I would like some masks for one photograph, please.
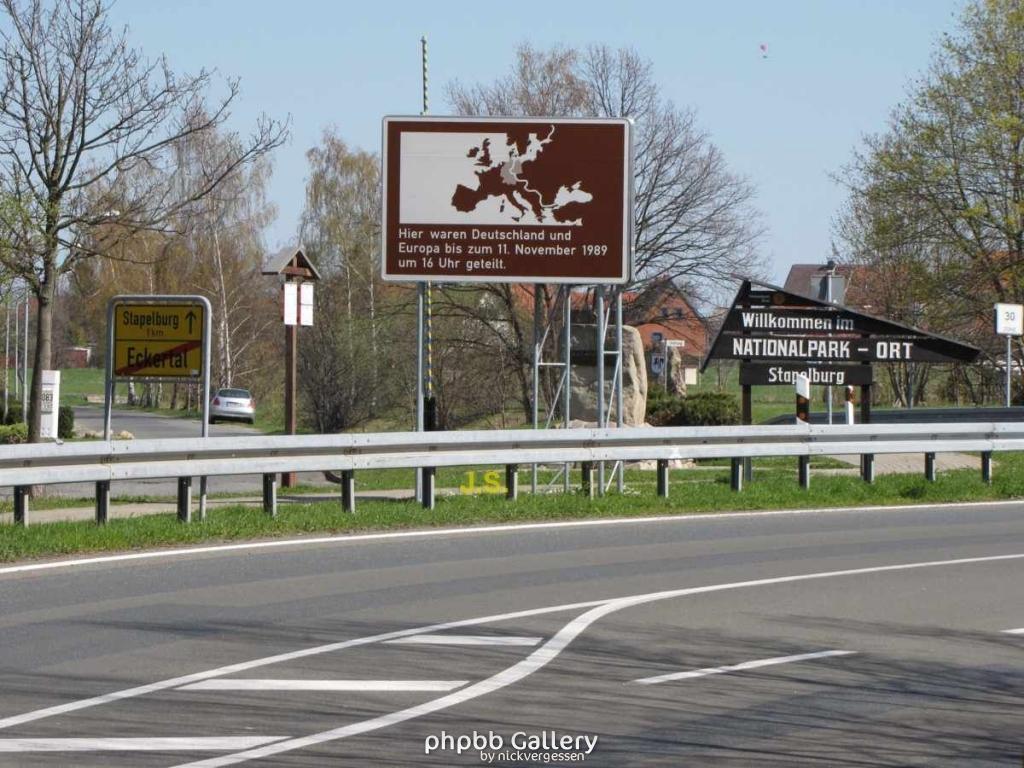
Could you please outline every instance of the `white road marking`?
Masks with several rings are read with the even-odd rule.
[[[1009,634],[1024,634],[1024,628],[1019,628],[1015,629],[1004,630],[1004,633]]]
[[[388,644],[416,644],[466,646],[535,646],[542,641],[543,637],[535,636],[505,636],[471,635],[429,634],[421,634],[387,641]]]
[[[596,600],[586,602],[534,609],[450,622],[403,630],[399,630],[292,651],[203,671],[74,701],[0,719],[0,729],[92,707],[111,703],[185,685],[204,680],[307,657],[385,641],[410,635],[435,632],[493,622],[560,612],[604,604],[607,600]]]
[[[690,679],[732,672],[742,671],[783,664],[831,657],[853,655],[854,651],[834,650],[825,651],[747,661],[738,664],[725,666],[704,668],[637,679],[633,683],[648,685],[686,679]]]
[[[501,689],[525,678],[553,661],[570,642],[597,620],[617,611],[665,599],[731,590],[848,576],[905,571],[944,566],[997,562],[1023,559],[1024,554],[993,556],[879,566],[769,578],[650,593],[604,601],[570,621],[539,648],[521,661],[490,677],[447,695],[419,705],[361,722],[236,753],[178,765],[173,768],[221,768],[325,743],[381,729],[460,704]]]
[[[177,690],[234,691],[341,691],[351,692],[358,691],[399,692],[446,692],[466,685],[469,681],[463,680],[330,680],[216,678],[183,686]]]
[[[998,501],[855,507],[820,508],[736,512],[721,512],[622,518],[477,526],[383,533],[314,537],[205,546],[111,555],[0,567],[0,576],[13,574],[130,561],[189,556],[204,554],[329,544],[340,544],[413,538],[431,538],[449,536],[469,536],[494,533],[508,533],[552,529],[668,523],[689,524],[693,522],[704,522],[712,518],[732,519],[737,518],[885,511],[909,511],[927,509],[986,507],[995,506],[1021,506],[1021,500]]]
[[[169,737],[121,738],[36,738],[0,739],[0,753],[51,752],[114,752],[129,751],[133,752],[154,751],[225,751],[251,748],[287,738],[286,736],[243,736],[239,737]]]

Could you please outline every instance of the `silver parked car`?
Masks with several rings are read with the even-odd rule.
[[[242,420],[251,424],[254,422],[255,402],[249,390],[237,388],[223,388],[217,390],[211,400],[209,411],[209,420],[211,424],[219,420]]]

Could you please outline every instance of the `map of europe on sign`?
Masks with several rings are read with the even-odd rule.
[[[632,211],[631,124],[626,119],[506,118],[385,117],[382,143],[383,177],[382,277],[386,280],[441,280],[447,282],[561,282],[573,284],[624,284],[631,276]]]
[[[586,164],[575,165],[567,161],[571,148],[562,149],[557,125],[551,124],[539,135],[532,126],[503,133],[406,133],[401,136],[401,163],[408,182],[403,186],[400,204],[402,222],[409,223],[503,225],[501,224],[581,226],[593,197],[584,179],[590,170]],[[451,191],[450,197],[438,193],[439,189]]]

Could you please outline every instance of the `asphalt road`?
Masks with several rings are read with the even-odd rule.
[[[176,438],[195,438],[201,435],[200,420],[173,417],[129,409],[113,409],[111,423],[113,433],[128,431],[137,439]],[[176,479],[163,479],[112,482],[111,492],[113,497],[124,496],[173,496],[176,492]],[[261,478],[258,474],[208,478],[208,493],[251,493],[258,496],[261,492]],[[102,433],[103,429],[103,408],[95,406],[76,406],[75,411],[76,427]],[[210,425],[210,436],[259,435],[259,430],[245,424],[236,422],[221,422]],[[46,486],[49,494],[73,497],[90,497],[95,493],[91,484],[74,483]],[[325,484],[322,473],[299,473],[298,481],[305,484]],[[3,489],[8,496],[11,489]]]
[[[1021,722],[1024,668],[1024,505],[1015,503],[931,509],[763,514],[356,538],[179,554],[0,574],[0,766],[408,766],[549,765],[554,755],[595,766],[1020,766],[1024,746]],[[532,749],[528,739],[551,733],[570,742],[565,750]],[[458,751],[475,733],[489,745]]]

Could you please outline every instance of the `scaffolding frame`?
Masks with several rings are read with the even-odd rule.
[[[551,428],[561,403],[561,428],[568,429],[571,421],[572,318],[573,285],[562,285],[550,311],[545,314],[539,285],[535,284],[533,315],[532,429]],[[622,289],[615,289],[612,301],[606,305],[606,287],[601,285],[595,287],[595,363],[597,375],[597,427],[609,428],[609,415],[614,409],[616,426],[620,428],[624,425],[623,366],[622,344],[623,332]],[[624,491],[624,464],[620,461],[614,462],[610,478],[606,478],[606,462],[598,462],[598,493],[603,495],[615,480],[618,492]],[[543,425],[541,415],[541,371],[544,367],[561,369],[556,389],[544,412]],[[551,335],[555,317],[562,316],[562,347],[556,359],[545,360],[544,348]],[[550,489],[560,482],[565,493],[570,490],[570,464],[564,464],[546,486]],[[536,494],[539,488],[537,463],[531,464],[531,492]],[[611,349],[607,348],[609,327],[614,328],[614,342]],[[605,374],[610,359],[615,362],[609,382]]]

